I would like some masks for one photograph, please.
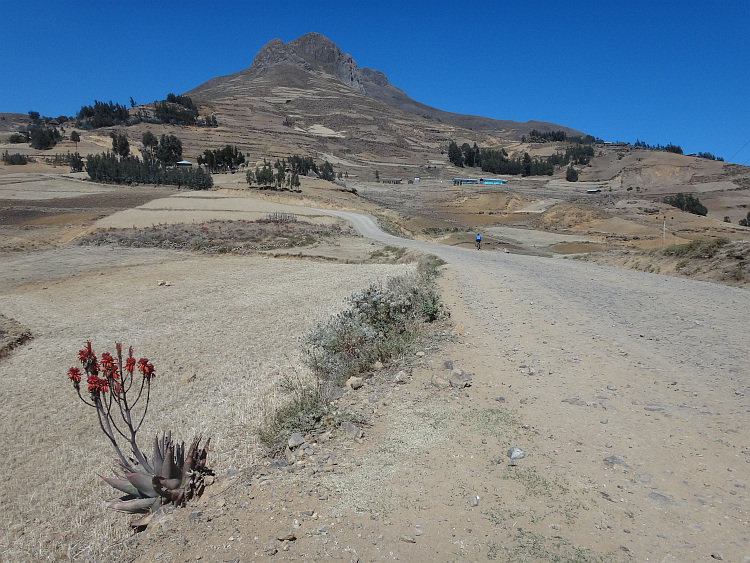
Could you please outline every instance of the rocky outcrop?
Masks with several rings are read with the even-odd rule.
[[[323,35],[315,33],[308,33],[291,42],[284,44],[280,39],[273,39],[262,48],[255,57],[249,71],[262,70],[280,63],[291,63],[309,72],[316,71],[333,75],[353,89],[361,93],[365,93],[362,77],[356,63],[350,55],[344,53],[332,42]]]

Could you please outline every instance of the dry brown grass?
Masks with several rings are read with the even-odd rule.
[[[332,239],[345,235],[354,235],[349,229],[343,229],[338,225],[317,224],[299,220],[293,215],[276,217],[270,214],[267,218],[254,221],[240,220],[216,220],[197,223],[161,224],[144,227],[116,228],[103,229],[79,239],[78,244],[96,246],[107,244],[138,248],[151,247],[179,250],[199,251],[212,254],[244,254],[261,251],[312,245],[320,240]]]
[[[5,406],[0,415],[3,430],[0,448],[9,453],[11,473],[0,486],[2,502],[0,548],[5,560],[107,559],[112,545],[117,543],[126,531],[126,517],[105,511],[100,500],[115,496],[110,488],[98,483],[97,474],[108,474],[114,454],[95,424],[93,413],[79,403],[64,374],[76,361],[76,352],[89,337],[98,353],[113,349],[115,340],[134,346],[136,354],[148,356],[156,367],[155,392],[148,423],[141,432],[143,445],[158,431],[173,429],[179,439],[189,440],[197,432],[213,438],[208,462],[220,474],[254,464],[259,452],[255,437],[258,424],[281,400],[276,385],[282,375],[292,370],[304,371],[296,351],[299,336],[319,320],[341,308],[347,295],[369,282],[405,272],[410,266],[356,265],[271,260],[259,257],[190,255],[165,251],[162,263],[117,267],[118,248],[111,248],[111,268],[10,290],[0,295],[0,308],[33,331],[35,339],[0,362],[0,399]],[[157,280],[169,280],[170,286],[157,286]]]

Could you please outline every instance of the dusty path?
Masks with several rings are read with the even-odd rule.
[[[598,498],[597,518],[580,520],[561,535],[579,544],[601,549],[607,545],[627,547],[636,560],[704,560],[719,556],[734,562],[750,555],[748,482],[750,477],[748,347],[750,294],[746,291],[720,285],[591,265],[573,261],[461,249],[402,239],[381,232],[371,217],[338,211],[365,236],[389,244],[405,246],[436,254],[449,262],[454,292],[445,296],[449,306],[468,313],[476,351],[466,355],[469,370],[476,373],[477,386],[503,387],[509,403],[522,411],[534,453],[524,462],[539,468],[563,473],[580,483],[588,483]]]

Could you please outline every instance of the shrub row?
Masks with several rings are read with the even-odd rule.
[[[420,264],[416,273],[393,278],[384,284],[373,284],[349,297],[347,307],[329,320],[319,324],[302,338],[301,345],[307,364],[315,375],[312,381],[303,380],[296,374],[286,378],[281,388],[290,398],[260,432],[260,439],[272,455],[281,453],[290,434],[295,431],[304,433],[321,426],[338,423],[346,414],[331,408],[329,402],[335,388],[343,384],[348,377],[369,370],[376,361],[386,364],[404,355],[421,337],[426,324],[449,315],[436,292],[435,279],[440,260],[434,257]]]

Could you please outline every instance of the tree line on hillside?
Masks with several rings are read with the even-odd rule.
[[[592,146],[579,144],[568,148],[563,152],[558,152],[548,157],[531,157],[526,151],[522,156],[511,158],[504,148],[497,149],[479,148],[475,142],[473,146],[466,143],[459,147],[455,141],[450,141],[448,149],[448,159],[454,165],[460,167],[479,167],[484,172],[496,174],[533,176],[554,174],[555,166],[563,166],[576,164],[581,165],[588,164],[594,155],[594,150]]]
[[[260,186],[272,186],[280,188],[285,186],[294,189],[300,186],[300,176],[305,176],[311,173],[324,180],[336,182],[336,174],[332,164],[326,160],[320,166],[309,156],[294,155],[287,158],[279,159],[272,165],[264,159],[263,167],[257,167],[253,170],[248,170],[245,178],[251,187],[254,183]],[[341,172],[338,177],[341,178]]]
[[[639,140],[637,140],[633,146],[637,148],[642,148],[669,152],[682,155],[683,153],[681,146],[670,143],[666,145],[662,145],[658,144],[654,145],[649,145],[649,144]]]
[[[582,144],[588,144],[603,143],[602,140],[591,135],[578,135],[570,136],[565,132],[561,130],[544,132],[534,129],[533,128],[528,137],[522,135],[522,142],[538,143],[555,142],[566,142]]]
[[[687,212],[702,216],[706,216],[708,211],[706,207],[702,204],[698,198],[690,194],[679,193],[676,195],[663,198],[662,202]]]
[[[236,169],[239,165],[245,162],[245,158],[242,152],[239,151],[236,146],[231,146],[227,144],[223,149],[206,149],[202,155],[198,157],[197,161],[199,165],[205,166],[207,170],[213,173],[221,171],[232,170]]]
[[[2,160],[3,164],[10,165],[26,165],[29,161],[28,157],[19,153],[11,154],[10,155],[7,149],[2,156]]]
[[[715,161],[718,161],[723,162],[725,158],[721,157],[718,157],[714,155],[709,152],[699,152],[695,155],[699,158]]]
[[[581,135],[569,136],[563,130],[551,131],[540,131],[533,128],[528,136],[522,136],[522,142],[538,143],[557,142],[564,142],[575,143],[585,145],[603,143],[603,140],[590,135],[580,136]],[[671,143],[664,145],[659,144],[651,145],[641,140],[637,139],[633,146],[639,148],[669,152],[677,154],[684,154],[681,146]],[[708,152],[700,152],[695,155],[700,158],[717,161],[725,160]]]
[[[86,169],[89,176],[94,180],[102,182],[127,184],[134,183],[146,183],[175,185],[195,189],[208,189],[214,185],[210,175],[201,168],[182,168],[174,166],[182,157],[182,142],[176,136],[163,134],[159,139],[150,131],[145,131],[141,138],[143,160],[130,154],[129,141],[124,133],[112,132],[112,150],[96,155],[88,155],[86,161]]]
[[[192,125],[214,127],[218,125],[215,115],[200,118],[198,109],[192,99],[188,96],[169,93],[166,99],[154,102],[154,113],[151,117],[146,110],[138,110],[133,116],[126,106],[118,103],[95,101],[93,105],[83,106],[77,115],[77,126],[86,129],[95,129],[123,125],[132,125],[143,122],[158,124],[167,123],[174,125]],[[131,108],[135,106],[135,101],[131,98]]]
[[[100,182],[126,184],[143,183],[175,185],[179,187],[187,187],[199,190],[212,188],[213,184],[212,177],[201,168],[187,168],[155,166],[150,166],[135,156],[119,157],[111,151],[97,155],[88,155],[86,159],[86,170],[91,179]]]

